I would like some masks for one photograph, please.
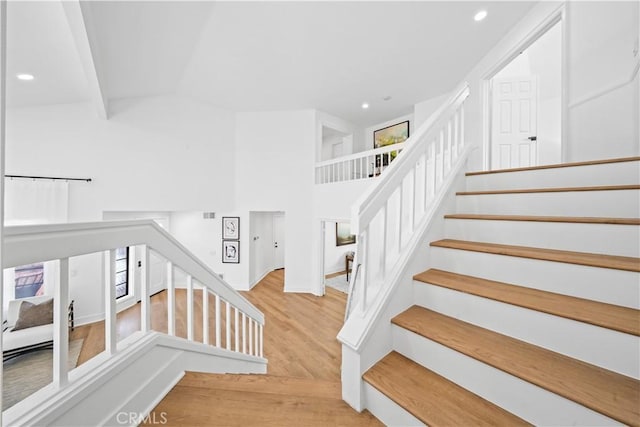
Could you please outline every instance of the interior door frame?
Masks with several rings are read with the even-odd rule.
[[[491,126],[492,116],[491,81],[495,75],[554,26],[562,22],[561,35],[561,141],[561,162],[567,162],[567,143],[569,136],[567,123],[568,115],[568,33],[567,11],[568,2],[565,2],[546,17],[528,34],[511,48],[508,52],[481,77],[480,84],[480,92],[482,111],[482,145],[483,153],[482,164],[483,170],[491,170],[492,166],[491,161],[492,155]]]

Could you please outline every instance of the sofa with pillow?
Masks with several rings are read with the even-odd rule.
[[[3,325],[3,360],[7,360],[29,351],[45,348],[51,348],[53,343],[53,298],[49,296],[37,296],[9,301],[6,317],[6,321]]]

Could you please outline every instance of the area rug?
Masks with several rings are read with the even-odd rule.
[[[332,278],[325,279],[325,285],[335,289],[344,293],[348,293],[348,288],[349,284],[346,279],[346,273]]]
[[[52,382],[53,374],[53,350],[49,349],[45,349],[23,354],[7,361],[3,363],[3,406],[2,410],[5,410]],[[80,339],[69,342],[69,348],[68,366],[71,370],[76,367],[77,361],[84,341]]]

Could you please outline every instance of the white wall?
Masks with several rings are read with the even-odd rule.
[[[331,154],[331,148],[324,144],[324,137],[323,127],[329,128],[339,132],[345,135],[354,135],[350,142],[349,140],[344,148],[344,155],[350,154],[354,152],[361,151],[358,147],[364,144],[360,140],[362,132],[356,125],[338,117],[320,111],[316,111],[317,122],[316,125],[316,149],[315,156],[316,162],[329,159]]]
[[[215,211],[232,208],[234,201],[234,113],[182,98],[168,97],[112,101],[112,117],[107,121],[97,118],[90,104],[73,104],[7,109],[7,140],[6,155],[7,173],[15,174],[81,177],[93,178],[93,183],[69,183],[69,221],[102,221],[104,211],[180,211],[184,210]],[[70,286],[79,322],[97,320],[103,313],[102,298],[97,291],[102,279],[102,258],[98,255],[88,255],[70,260]]]
[[[324,258],[325,263],[324,268],[325,275],[343,271],[345,270],[345,256],[347,252],[355,251],[357,245],[353,244],[340,246],[336,246],[336,222],[326,221],[325,224],[325,238],[324,245],[325,249]]]
[[[314,167],[318,146],[318,123],[315,110],[300,110],[298,111],[256,112],[238,113],[236,117],[236,180],[237,210],[248,216],[248,211],[281,211],[285,213],[285,291],[308,292],[318,293],[321,285],[318,272],[319,266],[314,256],[318,251],[314,239],[320,238],[314,232],[313,207]],[[241,231],[241,257],[248,246],[249,235]],[[249,283],[249,273],[248,262],[243,265],[245,285]]]
[[[634,40],[638,38],[638,2],[566,2],[568,35],[567,46],[569,90],[569,107],[568,137],[565,161],[636,155],[640,152],[640,143],[638,139],[638,87],[636,82],[597,98],[572,107],[585,93],[605,89],[610,85],[623,82],[622,76],[630,77],[634,62],[633,53]],[[561,7],[564,2],[540,2],[498,42],[495,47],[464,77],[470,87],[470,95],[465,105],[465,134],[467,142],[481,148],[483,143],[483,122],[482,118],[483,98],[481,87],[482,78],[490,78],[500,64],[504,65],[515,55],[520,44],[536,31],[542,22]],[[473,152],[470,159],[470,169],[483,169],[483,160],[488,159],[488,154],[481,149]],[[418,118],[422,122],[426,117],[421,113]],[[419,103],[415,111],[423,109]]]
[[[640,58],[633,55],[634,45],[637,41],[639,32],[639,2],[571,2],[569,6],[569,37],[570,43],[569,58],[569,141],[568,154],[570,160],[584,160],[600,158],[628,156],[640,154],[640,142],[638,138],[638,123],[639,119],[637,73],[635,78],[636,82],[614,90],[608,90],[613,85],[626,83]],[[603,91],[607,92],[602,96],[580,103],[584,98]]]
[[[449,93],[445,93],[441,95],[424,101],[419,103],[414,106],[414,125],[416,129],[428,119],[443,103],[447,101],[450,95]]]

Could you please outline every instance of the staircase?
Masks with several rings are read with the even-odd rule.
[[[363,405],[386,425],[618,425],[640,425],[640,173],[640,157],[465,174],[465,191],[456,192],[455,213],[444,215],[444,237],[419,250],[429,252],[429,269],[413,276],[413,305],[391,318],[392,351],[372,365],[363,375]]]

